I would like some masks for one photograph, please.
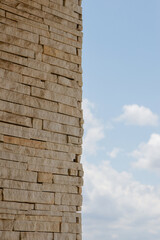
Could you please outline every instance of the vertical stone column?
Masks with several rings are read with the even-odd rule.
[[[81,240],[81,217],[83,170],[80,162],[82,150],[83,120],[81,107],[82,95],[82,74],[81,65],[82,31],[82,15],[81,0],[0,0],[0,7],[0,240]]]

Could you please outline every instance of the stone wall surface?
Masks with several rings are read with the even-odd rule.
[[[80,163],[82,150],[83,120],[81,107],[82,95],[82,79],[81,60],[82,38],[82,15],[81,0],[0,0],[0,240],[81,240],[81,216],[83,173],[82,163]]]

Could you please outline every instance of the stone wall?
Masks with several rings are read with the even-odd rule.
[[[83,170],[80,161],[82,150],[81,146],[83,131],[82,126],[83,122],[81,106],[82,96],[82,74],[81,65],[82,31],[82,17],[81,0],[0,0],[0,240],[81,240],[81,217]]]

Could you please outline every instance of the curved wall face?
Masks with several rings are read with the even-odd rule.
[[[81,107],[82,91],[81,55],[82,39],[82,16],[81,1],[76,0],[0,0],[0,7],[0,240],[81,240],[81,208],[82,200],[81,191],[83,171],[80,161],[82,136],[83,132],[82,125],[83,124]]]

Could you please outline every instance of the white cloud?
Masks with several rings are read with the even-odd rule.
[[[119,172],[112,168],[108,161],[105,161],[99,165],[84,163],[85,177],[84,196],[83,215],[84,213],[83,221],[84,225],[83,226],[84,238],[89,240],[106,239],[129,240],[141,239],[141,237],[146,240],[158,240],[160,234],[160,230],[159,226],[160,222],[160,191],[149,185],[144,185],[134,180],[131,174],[124,172]]]
[[[139,168],[145,169],[154,170],[159,172],[160,168],[160,135],[158,134],[152,134],[148,142],[146,143],[141,143],[138,148],[138,149],[133,152],[132,155],[134,157],[138,160],[132,164],[134,165],[132,166]]]
[[[143,106],[139,106],[139,105],[134,104],[132,105],[124,105],[123,108],[123,114],[119,116],[119,117],[114,120],[118,121],[123,122],[127,125],[131,125],[146,126],[157,126],[158,124],[158,116],[151,111],[150,109]]]
[[[109,153],[107,154],[112,158],[116,158],[118,154],[122,151],[120,148],[113,148],[113,150]]]
[[[83,141],[83,148],[84,152],[91,155],[96,153],[99,147],[99,143],[104,137],[104,127],[102,123],[94,116],[92,112],[94,109],[94,104],[90,102],[86,99],[84,99],[83,104],[84,123],[84,125],[85,133]]]
[[[100,164],[86,162],[85,159],[89,159],[89,154],[101,153],[101,149],[99,147],[99,143],[105,136],[104,127],[100,120],[97,119],[94,115],[94,105],[87,100],[85,100],[83,104],[85,123],[85,132],[84,145],[83,162],[85,174],[83,193],[84,202],[83,203],[83,238],[89,240],[106,239],[115,240],[135,240],[139,239],[152,240],[159,240],[160,232],[160,190],[152,185],[146,185],[136,181],[131,174],[125,171],[123,172],[119,172],[111,166],[110,161],[100,161],[103,159],[97,159]],[[132,154],[138,159],[137,163],[141,158],[151,159],[154,155],[154,161],[147,160],[149,165],[155,163],[155,159],[159,159],[160,139],[160,135],[154,133],[147,144],[143,144]],[[118,150],[114,149],[110,154],[114,157],[118,154]]]

